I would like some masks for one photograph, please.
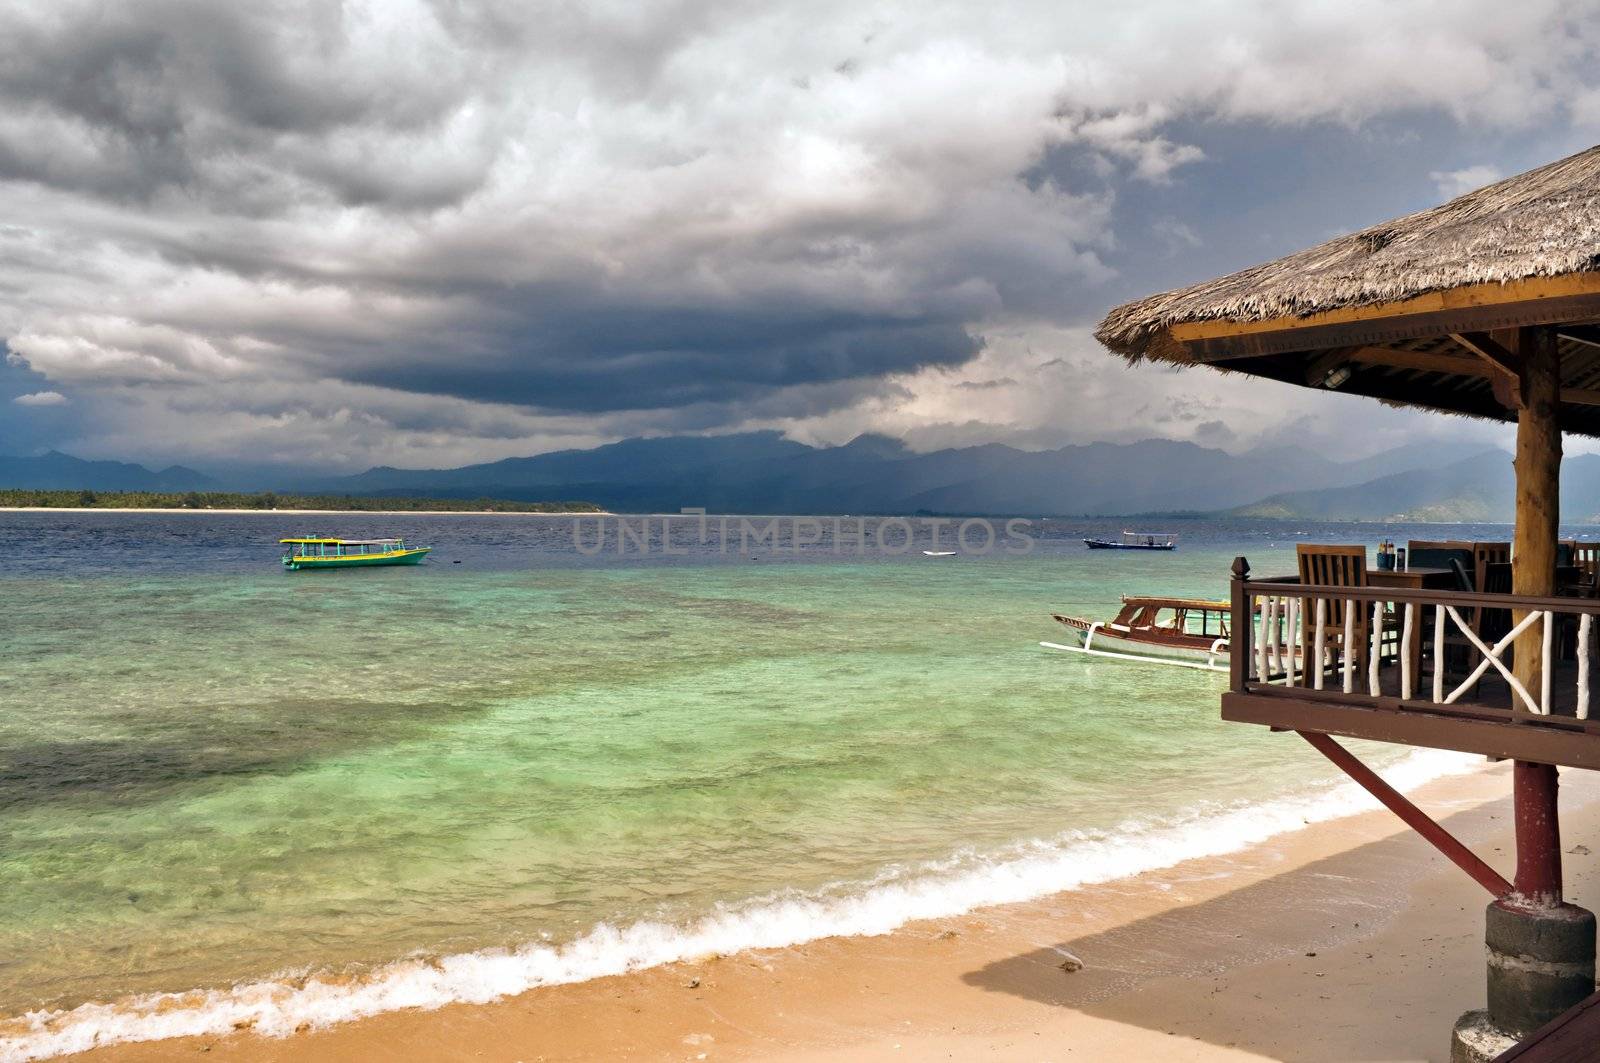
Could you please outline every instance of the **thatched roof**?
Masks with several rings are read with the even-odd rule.
[[[1512,281],[1600,270],[1600,148],[1595,148],[1466,194],[1440,206],[1402,217],[1227,276],[1126,304],[1108,314],[1095,334],[1106,347],[1133,360],[1145,357],[1184,361],[1183,348],[1172,342],[1167,330],[1176,325],[1209,321],[1256,322],[1397,301],[1469,285]]]

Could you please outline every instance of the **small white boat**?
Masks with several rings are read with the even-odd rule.
[[[941,557],[954,556],[957,551],[939,551],[923,550],[922,553],[927,556],[934,557]]]

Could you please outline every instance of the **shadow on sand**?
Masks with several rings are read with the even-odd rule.
[[[1459,1013],[1483,1005],[1482,907],[1490,898],[1419,838],[1408,831],[1340,853],[1209,900],[997,961],[961,976],[968,986],[1278,1059],[1343,1061],[1443,1058],[1451,1025]],[[1460,880],[1439,890],[1438,905],[1448,906],[1447,931],[1408,957],[1369,940],[1397,921],[1420,879],[1441,869]],[[1494,863],[1505,864],[1505,854],[1483,848],[1495,827],[1506,824],[1504,801],[1449,816],[1444,825]],[[1323,976],[1329,959],[1311,955],[1366,938],[1372,946],[1353,974],[1348,968]],[[1145,998],[1135,991],[1174,977],[1192,982],[1179,1003]],[[1394,1018],[1413,1031],[1402,1043],[1375,1035],[1372,1022],[1339,1020],[1335,1014],[1380,1018],[1392,1031]],[[1273,968],[1270,978],[1240,977],[1237,969],[1290,958],[1290,969]],[[1424,1001],[1442,991],[1452,1002],[1449,1014],[1436,1014]],[[1084,969],[1069,973],[1061,968],[1067,954],[1082,960]],[[1226,986],[1215,976],[1234,969]],[[1274,1021],[1260,1022],[1263,1013],[1280,1013]],[[1318,1010],[1323,1000],[1341,1005]]]

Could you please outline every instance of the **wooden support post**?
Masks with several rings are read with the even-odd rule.
[[[1555,331],[1547,327],[1517,329],[1513,335],[1521,376],[1515,463],[1516,485],[1516,520],[1513,544],[1513,592],[1522,595],[1554,595],[1556,550],[1559,527],[1559,477],[1563,445],[1559,425],[1560,360]],[[1514,767],[1514,797],[1517,855],[1516,885],[1522,904],[1541,908],[1558,906],[1562,898],[1555,766],[1518,761]],[[1513,672],[1529,692],[1542,689],[1542,632],[1532,628],[1515,641]]]
[[[1453,1033],[1451,1060],[1487,1060],[1591,994],[1595,986],[1595,917],[1586,910],[1563,902],[1555,766],[1518,760],[1514,763],[1513,796],[1517,859],[1513,893],[1490,904],[1486,912],[1487,1010],[1464,1015]],[[1503,359],[1517,371],[1516,522],[1513,544],[1513,592],[1522,595],[1549,596],[1554,593],[1562,442],[1558,421],[1561,398],[1559,353],[1555,331],[1546,326],[1497,332],[1495,340],[1509,352]],[[1513,673],[1528,691],[1542,691],[1546,633],[1535,624],[1514,642]],[[1527,613],[1514,610],[1513,621],[1519,623]]]
[[[1230,647],[1230,690],[1243,691],[1248,686],[1252,659],[1253,609],[1244,585],[1249,576],[1250,567],[1246,557],[1237,556],[1232,565],[1229,643]]]
[[[1562,903],[1562,873],[1558,811],[1558,792],[1557,769],[1551,765],[1517,761],[1513,764],[1514,820],[1517,844],[1516,889],[1522,907],[1553,908]]]

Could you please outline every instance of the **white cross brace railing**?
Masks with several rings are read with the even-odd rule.
[[[1343,693],[1354,694],[1359,663],[1364,664],[1366,695],[1381,697],[1385,636],[1399,635],[1392,658],[1398,660],[1400,701],[1455,705],[1475,690],[1492,669],[1510,691],[1515,709],[1538,717],[1552,714],[1557,620],[1565,612],[1577,615],[1572,655],[1576,666],[1575,717],[1588,720],[1595,636],[1593,605],[1574,600],[1575,609],[1520,608],[1514,599],[1505,606],[1522,614],[1508,631],[1489,644],[1472,622],[1486,606],[1467,597],[1466,615],[1443,594],[1437,602],[1409,598],[1393,616],[1382,599],[1340,595],[1342,623],[1329,624],[1332,598],[1291,592],[1292,583],[1283,584],[1284,593],[1254,593],[1249,598],[1255,618],[1251,681],[1324,690],[1330,669],[1336,669]],[[1510,666],[1510,650],[1538,625],[1539,690],[1531,691]],[[1433,608],[1431,638],[1432,664],[1431,684],[1419,692],[1423,608]],[[1451,684],[1445,665],[1447,652],[1467,646],[1479,656],[1464,678]],[[1356,646],[1356,613],[1370,606],[1370,629],[1364,646]],[[1388,626],[1397,615],[1399,631]]]

